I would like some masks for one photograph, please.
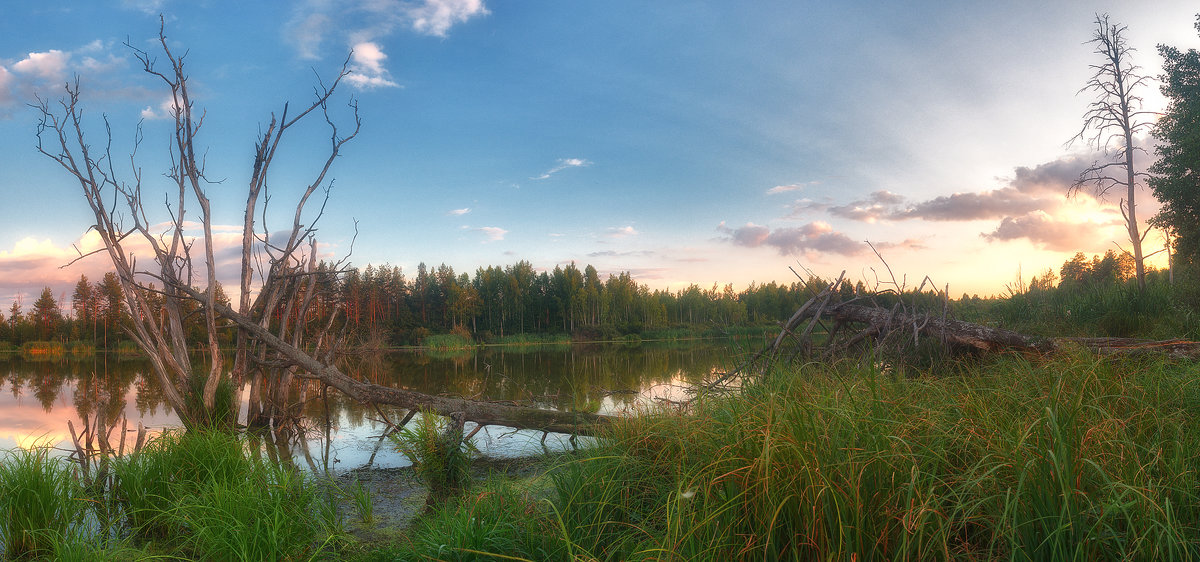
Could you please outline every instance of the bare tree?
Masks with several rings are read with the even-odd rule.
[[[215,422],[218,384],[227,377],[218,336],[218,318],[228,320],[238,331],[232,379],[251,385],[247,424],[268,425],[293,419],[297,409],[286,401],[298,378],[333,387],[359,401],[429,409],[441,414],[462,413],[462,419],[478,424],[588,434],[611,419],[591,413],[550,411],[518,406],[434,396],[367,383],[343,373],[333,361],[342,336],[336,329],[337,310],[317,312],[324,280],[341,274],[346,258],[332,264],[318,264],[316,224],[323,214],[332,181],[326,177],[344,145],[356,136],[362,124],[354,98],[349,101],[348,133],[343,131],[330,107],[335,91],[348,72],[349,57],[328,87],[319,78],[313,102],[292,116],[286,103],[279,117],[273,116],[256,142],[243,224],[237,310],[219,300],[211,209],[205,188],[209,182],[195,144],[205,119],[189,95],[184,56],[172,53],[161,24],[158,39],[169,69],[159,70],[155,56],[129,45],[147,73],[160,79],[171,91],[174,123],[169,150],[172,162],[166,176],[172,180],[163,205],[167,219],[153,222],[146,211],[156,193],[144,184],[135,153],[143,138],[139,125],[127,177],[118,174],[114,165],[111,128],[105,118],[107,141],[103,152],[96,153],[85,139],[79,80],[67,85],[65,97],[55,106],[39,98],[38,150],[60,164],[79,184],[97,222],[93,225],[117,271],[133,321],[132,338],[147,355],[170,404],[188,427]],[[298,195],[289,231],[274,235],[266,225],[267,177],[286,132],[302,119],[324,118],[329,134],[328,151]],[[193,372],[185,329],[198,302],[203,317],[210,368],[207,373]],[[196,259],[193,250],[197,237],[188,230],[187,211],[194,203],[199,209],[203,256]],[[149,266],[134,255],[141,246],[149,247],[153,260]],[[324,197],[316,211],[307,210],[320,189]],[[202,274],[208,286],[199,290],[193,281]]]
[[[1089,66],[1094,72],[1091,78],[1079,92],[1092,92],[1097,96],[1084,115],[1084,124],[1078,134],[1070,141],[1084,140],[1111,158],[1108,162],[1097,162],[1082,172],[1069,190],[1070,195],[1089,187],[1097,196],[1103,196],[1115,187],[1123,188],[1125,192],[1119,203],[1133,251],[1139,290],[1145,289],[1145,275],[1142,243],[1146,234],[1139,232],[1135,201],[1139,178],[1146,174],[1136,170],[1134,153],[1145,150],[1134,145],[1134,135],[1152,126],[1152,121],[1144,119],[1154,113],[1141,110],[1143,100],[1136,92],[1146,85],[1148,77],[1140,74],[1140,68],[1129,60],[1134,49],[1129,47],[1125,38],[1127,26],[1111,23],[1107,14],[1098,14],[1095,21],[1096,27],[1091,43],[1103,62]]]

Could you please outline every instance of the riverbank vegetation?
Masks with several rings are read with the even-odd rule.
[[[0,466],[0,530],[10,559],[23,553],[53,559],[137,559],[149,555],[194,559],[487,560],[493,555],[526,560],[777,559],[794,560],[862,558],[899,560],[962,559],[1189,559],[1200,555],[1200,391],[1193,363],[1156,358],[1102,359],[1080,349],[1045,358],[1001,355],[951,361],[937,376],[851,360],[778,369],[734,395],[702,396],[687,413],[663,410],[620,421],[596,446],[548,461],[543,475],[530,481],[495,478],[467,486],[460,496],[442,502],[401,535],[370,543],[355,543],[333,505],[355,502],[369,513],[354,516],[368,521],[371,501],[270,462],[241,440],[220,433],[167,434],[134,456],[113,460],[108,488],[80,480],[73,465],[38,450],[12,452]]]

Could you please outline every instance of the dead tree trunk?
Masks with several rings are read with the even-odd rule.
[[[346,261],[318,265],[316,224],[323,214],[331,183],[326,177],[344,145],[356,136],[361,126],[356,102],[351,98],[349,134],[343,134],[328,107],[339,84],[348,73],[349,57],[332,84],[317,83],[315,101],[293,116],[286,103],[278,119],[274,114],[255,147],[253,171],[248,184],[242,236],[237,310],[217,299],[218,285],[211,216],[202,157],[198,159],[195,144],[205,115],[194,111],[182,57],[173,54],[160,21],[159,42],[170,67],[164,72],[155,68],[153,56],[130,45],[146,71],[170,87],[173,103],[174,126],[170,148],[172,159],[165,219],[151,220],[144,193],[156,202],[160,194],[143,188],[141,171],[132,155],[132,181],[120,177],[113,166],[111,128],[105,153],[96,156],[85,139],[78,81],[67,89],[59,113],[43,100],[39,105],[38,148],[79,181],[108,255],[117,270],[133,320],[133,338],[149,358],[171,406],[189,428],[212,421],[218,382],[225,376],[218,338],[217,317],[231,321],[238,331],[233,375],[236,381],[250,380],[249,425],[271,425],[297,412],[286,400],[296,378],[317,379],[361,402],[393,404],[411,409],[427,408],[444,415],[462,411],[464,420],[478,424],[575,433],[593,433],[612,419],[591,413],[550,411],[511,405],[433,396],[359,381],[341,372],[333,362],[343,334],[338,331],[338,307],[321,316],[317,311],[324,276],[342,274]],[[268,229],[266,204],[259,208],[260,197],[265,197],[270,169],[287,131],[300,120],[318,114],[328,125],[330,143],[324,161],[317,163],[310,182],[299,189],[290,228],[281,235]],[[209,373],[194,373],[188,351],[186,310],[198,302],[202,308],[210,363]],[[208,286],[202,291],[193,285],[193,244],[198,236],[205,240],[202,265]],[[200,234],[188,231],[185,209],[195,203],[200,209]],[[139,266],[133,255],[136,248],[143,256],[147,245],[153,257],[151,267]],[[320,188],[325,194],[318,210],[310,213],[306,206]],[[156,230],[155,224],[168,224],[164,233]],[[139,126],[134,151],[142,139]]]

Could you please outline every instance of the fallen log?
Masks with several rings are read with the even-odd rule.
[[[319,380],[360,403],[387,404],[412,410],[427,409],[444,416],[461,413],[464,421],[474,422],[480,426],[493,425],[524,429],[580,435],[593,435],[614,421],[615,417],[587,412],[557,411],[499,403],[438,396],[360,381],[344,373],[336,365],[325,364],[280,338],[256,322],[221,303],[215,303],[215,311],[249,333],[254,338],[280,355],[282,359],[298,367],[297,377]],[[193,289],[184,288],[186,292],[200,294]]]

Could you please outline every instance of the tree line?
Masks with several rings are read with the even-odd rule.
[[[523,334],[565,334],[575,339],[597,340],[667,330],[771,324],[780,321],[828,283],[820,278],[783,284],[772,281],[735,291],[731,283],[703,288],[694,283],[680,290],[653,289],[635,281],[629,271],[602,276],[594,266],[570,264],[539,272],[528,260],[509,265],[480,267],[473,274],[459,273],[445,263],[432,268],[421,262],[411,278],[399,266],[383,265],[337,270],[331,263],[317,265],[318,292],[309,323],[317,326],[337,310],[338,324],[355,342],[379,345],[416,345],[432,334],[458,333],[483,342]],[[94,283],[82,274],[71,295],[55,295],[48,286],[28,309],[18,297],[5,314],[0,313],[0,340],[19,345],[31,341],[88,341],[100,349],[112,349],[128,338],[123,332],[130,320],[117,274],[110,272]],[[199,343],[205,338],[201,315],[192,310],[188,322],[189,339]],[[224,343],[229,343],[233,328],[223,329]],[[228,304],[228,299],[220,289],[217,300]],[[859,282],[859,292],[867,291]]]

